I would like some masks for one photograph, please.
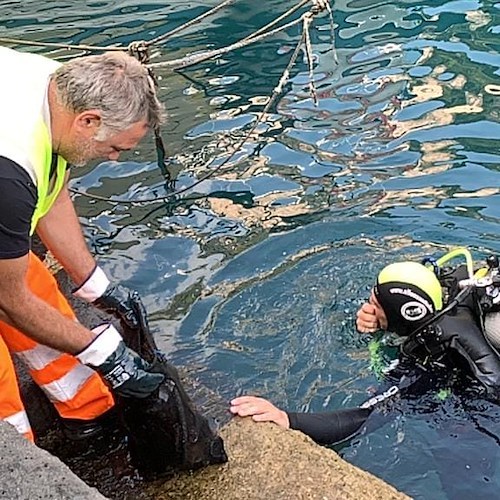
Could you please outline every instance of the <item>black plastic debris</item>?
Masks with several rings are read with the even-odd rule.
[[[126,343],[152,365],[152,371],[165,374],[165,379],[156,393],[145,399],[136,399],[122,398],[120,402],[122,420],[127,432],[131,457],[134,465],[145,478],[174,474],[178,470],[193,470],[212,464],[226,463],[227,459],[222,440],[211,427],[207,419],[197,410],[184,388],[176,369],[157,348],[149,328],[146,311],[138,295],[134,293],[131,298],[140,324],[138,330],[133,330],[123,324],[123,336]]]

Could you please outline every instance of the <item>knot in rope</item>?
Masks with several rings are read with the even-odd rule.
[[[312,0],[312,2],[311,13],[315,15],[329,9],[330,5],[329,4],[329,0]]]
[[[150,60],[149,46],[146,42],[141,40],[142,41],[137,41],[131,42],[128,46],[127,50],[129,54],[134,57],[143,64],[148,64]]]

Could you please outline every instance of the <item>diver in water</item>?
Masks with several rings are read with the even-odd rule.
[[[466,249],[457,249],[437,260],[425,259],[425,263],[401,262],[388,265],[379,274],[368,301],[357,311],[356,326],[360,333],[374,333],[380,330],[394,332],[399,338],[399,355],[385,372],[385,383],[376,395],[358,407],[318,413],[298,413],[282,411],[266,399],[252,396],[239,397],[232,400],[230,410],[235,415],[252,417],[255,422],[271,421],[285,428],[300,430],[321,444],[333,444],[342,442],[357,433],[375,407],[389,398],[408,391],[425,377],[426,383],[436,375],[455,372],[468,374],[468,381],[475,379],[488,397],[498,399],[500,392],[500,339],[497,318],[500,299],[498,258],[488,259],[488,267],[474,271],[470,254]],[[468,263],[453,269],[442,265],[458,255],[465,255]]]

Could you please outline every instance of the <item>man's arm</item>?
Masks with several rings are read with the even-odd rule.
[[[371,412],[372,408],[345,408],[328,412],[310,413],[301,412],[297,413],[284,411],[278,408],[269,401],[263,398],[252,396],[243,396],[231,400],[230,412],[241,417],[250,416],[257,422],[273,422],[286,429],[290,428],[304,433],[320,444],[335,444],[348,439],[357,433]]]
[[[115,316],[131,328],[138,329],[140,321],[134,305],[136,292],[128,289],[118,284],[111,284],[103,270],[98,267],[85,242],[77,215],[66,185],[60,192],[56,201],[48,213],[39,222],[37,226],[37,232],[44,244],[51,252],[77,286],[74,295]]]
[[[30,177],[21,167],[11,160],[0,156],[0,319],[15,327],[34,340],[61,351],[75,354],[81,362],[94,368],[116,392],[124,396],[145,397],[157,388],[163,379],[163,375],[148,372],[149,366],[135,353],[126,347],[118,331],[110,324],[101,325],[91,331],[65,316],[32,293],[27,282],[27,273],[29,268],[30,226],[37,199],[36,189]],[[68,247],[69,261],[74,263],[74,258],[82,250],[83,238],[80,231],[71,233],[67,232],[66,236],[70,239]],[[89,269],[92,259],[84,246],[80,261],[74,265]],[[71,238],[77,239],[79,233],[81,240],[72,259],[71,255],[73,250]],[[71,227],[75,229],[75,220],[71,221],[71,214],[62,210],[62,217],[69,217]],[[60,242],[60,232],[56,230],[54,238]],[[65,205],[64,196],[59,200]]]
[[[114,391],[124,396],[143,398],[149,396],[165,378],[162,374],[149,372],[149,365],[134,352],[127,348],[118,332],[110,325],[103,325],[93,331],[88,330],[75,321],[67,318],[58,311],[35,296],[26,286],[25,277],[30,257],[26,256],[16,259],[0,260],[0,309],[3,318],[34,340],[53,348],[76,355],[81,362],[97,370]]]
[[[362,426],[366,421],[372,409],[368,408],[358,408],[344,408],[328,412],[308,413],[301,412],[297,413],[288,412],[288,417],[291,429],[299,430],[310,437],[316,442],[320,444],[329,445],[337,444],[351,438],[358,433]]]
[[[91,274],[96,267],[96,263],[86,244],[76,212],[66,185],[60,192],[56,201],[48,213],[38,222],[37,233],[44,244],[52,253],[68,274],[76,285],[81,285]]]
[[[0,308],[6,321],[39,343],[52,347],[61,351],[76,354],[85,349],[95,339],[95,334],[78,323],[64,316],[58,311],[38,298],[28,289],[25,278],[28,266],[29,259],[27,255],[19,258],[0,260]]]

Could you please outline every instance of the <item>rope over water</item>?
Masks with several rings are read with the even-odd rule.
[[[157,89],[157,80],[154,73],[154,68],[167,68],[173,70],[189,67],[260,41],[275,34],[302,23],[302,35],[279,81],[262,111],[249,131],[236,144],[229,155],[222,163],[190,185],[170,193],[165,196],[136,200],[112,198],[90,194],[73,188],[69,191],[83,196],[115,204],[140,204],[173,200],[179,195],[193,188],[219,172],[234,158],[264,119],[289,79],[291,70],[303,47],[308,66],[309,76],[309,87],[314,103],[317,104],[317,96],[313,79],[313,61],[312,46],[309,31],[314,17],[327,10],[330,17],[333,49],[333,16],[329,0],[302,0],[296,5],[274,20],[250,35],[228,46],[195,54],[191,54],[179,59],[154,63],[150,63],[151,57],[150,48],[174,36],[234,2],[234,0],[226,0],[206,12],[169,32],[147,41],[142,40],[132,42],[126,47],[115,45],[107,46],[38,42],[4,37],[0,37],[0,43],[70,50],[82,50],[86,52],[103,51],[126,51],[140,61],[148,70],[153,86]],[[166,181],[167,190],[173,189],[175,181],[165,162],[166,152],[159,128],[154,131],[158,165]],[[298,18],[278,27],[276,25],[310,2],[311,9]],[[202,168],[209,167],[213,160],[209,160]]]

